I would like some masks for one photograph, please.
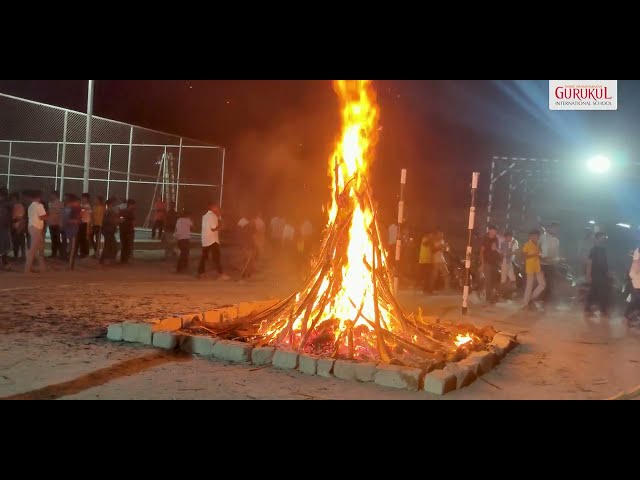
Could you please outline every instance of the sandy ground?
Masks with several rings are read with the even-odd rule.
[[[171,265],[159,259],[160,252],[136,252],[138,259],[132,266],[100,269],[92,259],[82,260],[75,271],[69,272],[60,264],[50,262],[50,272],[28,276],[16,272],[0,272],[0,398],[35,399],[439,399],[423,392],[398,391],[371,384],[361,384],[244,365],[231,365],[209,359],[167,354],[149,347],[109,342],[105,339],[107,325],[113,322],[189,313],[240,301],[280,297],[291,292],[300,281],[299,275],[290,267],[267,268],[256,278],[246,282],[196,279],[192,276],[171,274]],[[584,324],[579,307],[559,309],[544,313],[522,313],[516,303],[492,307],[474,306],[467,321],[482,325],[487,324],[518,333],[521,343],[496,369],[465,389],[448,394],[445,399],[602,399],[631,389],[640,383],[640,330],[627,328],[620,318],[614,317],[608,326]],[[461,321],[458,296],[425,296],[411,292],[401,292],[400,299],[408,310],[422,306],[424,313]]]

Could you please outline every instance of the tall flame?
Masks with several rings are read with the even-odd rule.
[[[348,261],[342,268],[342,288],[336,297],[333,308],[333,316],[341,320],[340,330],[344,330],[344,321],[356,318],[360,303],[365,303],[362,312],[365,318],[374,319],[373,286],[371,274],[364,262],[373,266],[373,246],[368,231],[373,227],[374,216],[372,211],[356,197],[360,193],[372,162],[373,149],[375,145],[379,112],[371,82],[367,80],[336,80],[333,85],[341,103],[342,113],[342,134],[329,161],[329,168],[332,180],[332,193],[328,219],[329,225],[335,221],[338,211],[338,195],[343,193],[355,200],[355,208],[349,231]],[[371,328],[369,324],[360,319],[359,323]]]

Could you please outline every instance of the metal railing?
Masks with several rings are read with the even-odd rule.
[[[199,209],[209,201],[219,201],[222,205],[224,173],[225,148],[100,117],[92,116],[89,175],[89,192],[92,196],[115,197],[122,199],[134,198],[141,207],[153,204],[159,182],[173,190],[177,208]],[[82,193],[85,170],[84,160],[85,156],[86,114],[7,95],[0,94],[0,185],[5,185],[11,192],[37,188],[45,193],[56,189],[62,193]],[[159,164],[169,156],[176,159],[175,171],[170,178],[159,174]]]

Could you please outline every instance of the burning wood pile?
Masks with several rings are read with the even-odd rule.
[[[335,81],[335,88],[342,105],[343,131],[331,158],[329,170],[332,192],[328,223],[320,250],[314,261],[311,273],[301,288],[283,301],[252,317],[218,325],[211,333],[227,338],[241,339],[259,346],[270,345],[317,355],[425,367],[463,358],[472,350],[480,349],[491,340],[495,331],[428,322],[420,314],[416,316],[404,312],[395,295],[367,178],[376,137],[379,113],[370,81]]]

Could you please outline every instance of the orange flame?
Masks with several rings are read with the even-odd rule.
[[[464,335],[458,334],[455,341],[454,342],[457,348],[458,347],[459,347],[473,341],[473,338],[469,335]]]
[[[329,162],[332,193],[328,220],[329,224],[335,221],[338,211],[338,195],[345,194],[355,201],[355,208],[349,231],[348,261],[343,267],[342,274],[343,280],[341,289],[336,296],[329,317],[341,319],[340,330],[345,330],[345,320],[354,319],[357,315],[359,306],[363,304],[363,317],[374,319],[373,285],[371,275],[365,263],[373,266],[373,247],[368,231],[373,227],[374,213],[359,201],[356,194],[361,193],[364,181],[372,162],[372,150],[375,145],[379,113],[371,83],[366,80],[339,80],[334,82],[334,88],[340,99],[342,110],[342,133]],[[359,319],[355,326],[364,325],[371,329],[369,324]],[[386,324],[385,312],[381,311],[381,320]]]

